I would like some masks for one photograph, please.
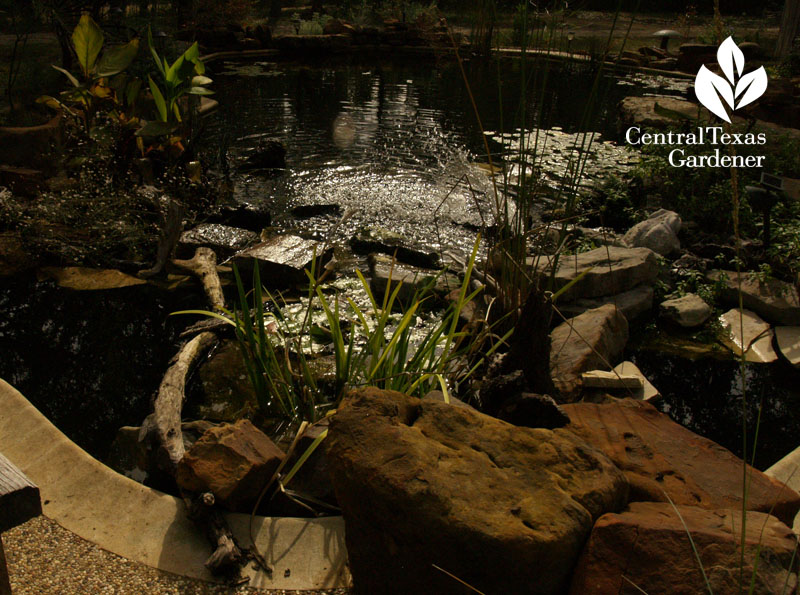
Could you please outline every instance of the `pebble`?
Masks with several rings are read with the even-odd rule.
[[[237,594],[290,595],[349,595],[350,589],[340,589],[308,591],[258,590],[245,586],[229,587],[171,574],[121,557],[106,551],[63,528],[55,522],[43,516],[39,516],[2,534],[12,591],[16,595],[72,595],[95,594],[132,595],[156,594],[161,595],[233,595]]]

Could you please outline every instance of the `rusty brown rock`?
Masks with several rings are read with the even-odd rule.
[[[551,333],[550,370],[553,382],[560,393],[560,402],[569,402],[578,399],[582,385],[580,374],[592,370],[610,370],[623,351],[628,339],[628,324],[623,314],[612,303],[587,311],[558,325]]]
[[[683,506],[672,507],[669,503],[633,503],[628,511],[618,514],[606,514],[597,521],[574,574],[570,594],[610,595],[646,593],[650,595],[694,595],[708,591],[700,564],[704,570],[712,593],[752,592],[757,594],[794,593],[797,583],[797,561],[792,558],[798,541],[790,529],[773,516],[756,512],[747,513],[745,533],[745,564],[741,565],[740,551],[742,520],[741,511],[728,509],[712,510]],[[760,548],[753,591],[749,590],[757,548]],[[697,550],[700,561],[693,554],[689,533]],[[740,576],[745,584],[740,591]]]
[[[562,406],[572,422],[566,428],[607,455],[625,473],[631,485],[630,500],[667,502],[667,494],[674,503],[710,509],[742,507],[742,460],[725,448],[688,430],[657,410],[647,402],[626,399],[606,404],[579,403]],[[747,500],[747,509],[773,514],[790,526],[800,506],[800,494],[751,467],[750,484]]]
[[[176,479],[182,489],[190,492],[209,491],[227,508],[234,511],[251,512],[252,507],[260,492],[285,455],[270,439],[247,420],[241,420],[233,424],[225,424],[207,430],[186,453],[178,466]]]
[[[356,593],[462,593],[465,589],[433,564],[487,593],[561,593],[566,589],[572,569],[594,521],[603,511],[618,510],[626,503],[627,486],[623,476],[605,456],[564,430],[519,428],[469,409],[418,399],[394,392],[370,388],[352,392],[331,422],[327,445],[331,476],[346,523],[347,547]]]

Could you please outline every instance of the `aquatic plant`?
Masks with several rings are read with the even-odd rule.
[[[205,66],[200,58],[198,43],[194,43],[170,65],[167,60],[159,55],[153,43],[152,32],[148,27],[148,45],[160,79],[160,85],[148,74],[149,87],[155,104],[157,119],[146,124],[137,132],[137,136],[154,137],[168,135],[176,131],[186,118],[187,107],[182,105],[181,100],[184,96],[202,96],[214,93],[205,87],[213,81],[205,75]],[[180,137],[172,140],[173,144],[181,141]]]
[[[235,308],[218,313],[201,310],[180,311],[174,314],[199,314],[219,319],[233,326],[260,409],[266,417],[313,422],[335,408],[349,389],[355,386],[368,385],[394,390],[421,397],[438,386],[446,395],[455,383],[466,378],[509,337],[510,331],[495,340],[494,345],[481,353],[480,347],[490,328],[465,328],[460,321],[461,314],[483,289],[469,290],[479,245],[477,239],[456,297],[421,339],[411,332],[421,309],[434,299],[435,277],[417,289],[407,302],[401,304],[402,283],[393,283],[390,275],[383,297],[377,298],[363,275],[357,272],[363,290],[369,302],[370,310],[359,307],[352,298],[328,297],[323,290],[324,273],[318,275],[315,263],[307,273],[309,281],[305,314],[299,328],[284,313],[286,302],[262,287],[258,266],[254,262],[252,290],[246,290],[238,269],[234,267],[238,298]],[[321,385],[315,372],[315,355],[309,336],[332,346],[334,362],[334,378],[332,391]],[[316,301],[323,312],[327,328],[310,324],[311,311]],[[399,307],[400,315],[393,314]]]
[[[105,40],[102,31],[89,15],[83,14],[72,34],[72,43],[80,68],[80,79],[64,68],[55,65],[51,66],[65,75],[72,87],[60,94],[60,100],[50,96],[42,96],[37,101],[81,119],[87,132],[91,129],[100,110],[111,111],[139,92],[140,82],[120,78],[111,78],[127,69],[138,54],[139,39],[135,38],[121,46],[103,49]]]

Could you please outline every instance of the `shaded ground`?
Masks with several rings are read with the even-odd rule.
[[[151,593],[162,595],[216,595],[229,594],[256,595],[348,595],[349,589],[318,591],[255,590],[244,586],[233,588],[170,574],[110,553],[68,531],[50,519],[39,516],[3,534],[3,542],[8,564],[11,585],[14,595],[39,595],[45,593],[80,594],[85,593],[112,593],[118,595],[139,595]]]

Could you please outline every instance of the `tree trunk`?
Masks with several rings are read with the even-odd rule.
[[[781,58],[788,56],[792,49],[795,38],[800,34],[800,0],[786,0],[783,11],[776,51],[776,57]]]
[[[277,20],[281,16],[281,12],[282,4],[281,0],[271,0],[270,5],[269,15],[269,19],[271,23]]]

